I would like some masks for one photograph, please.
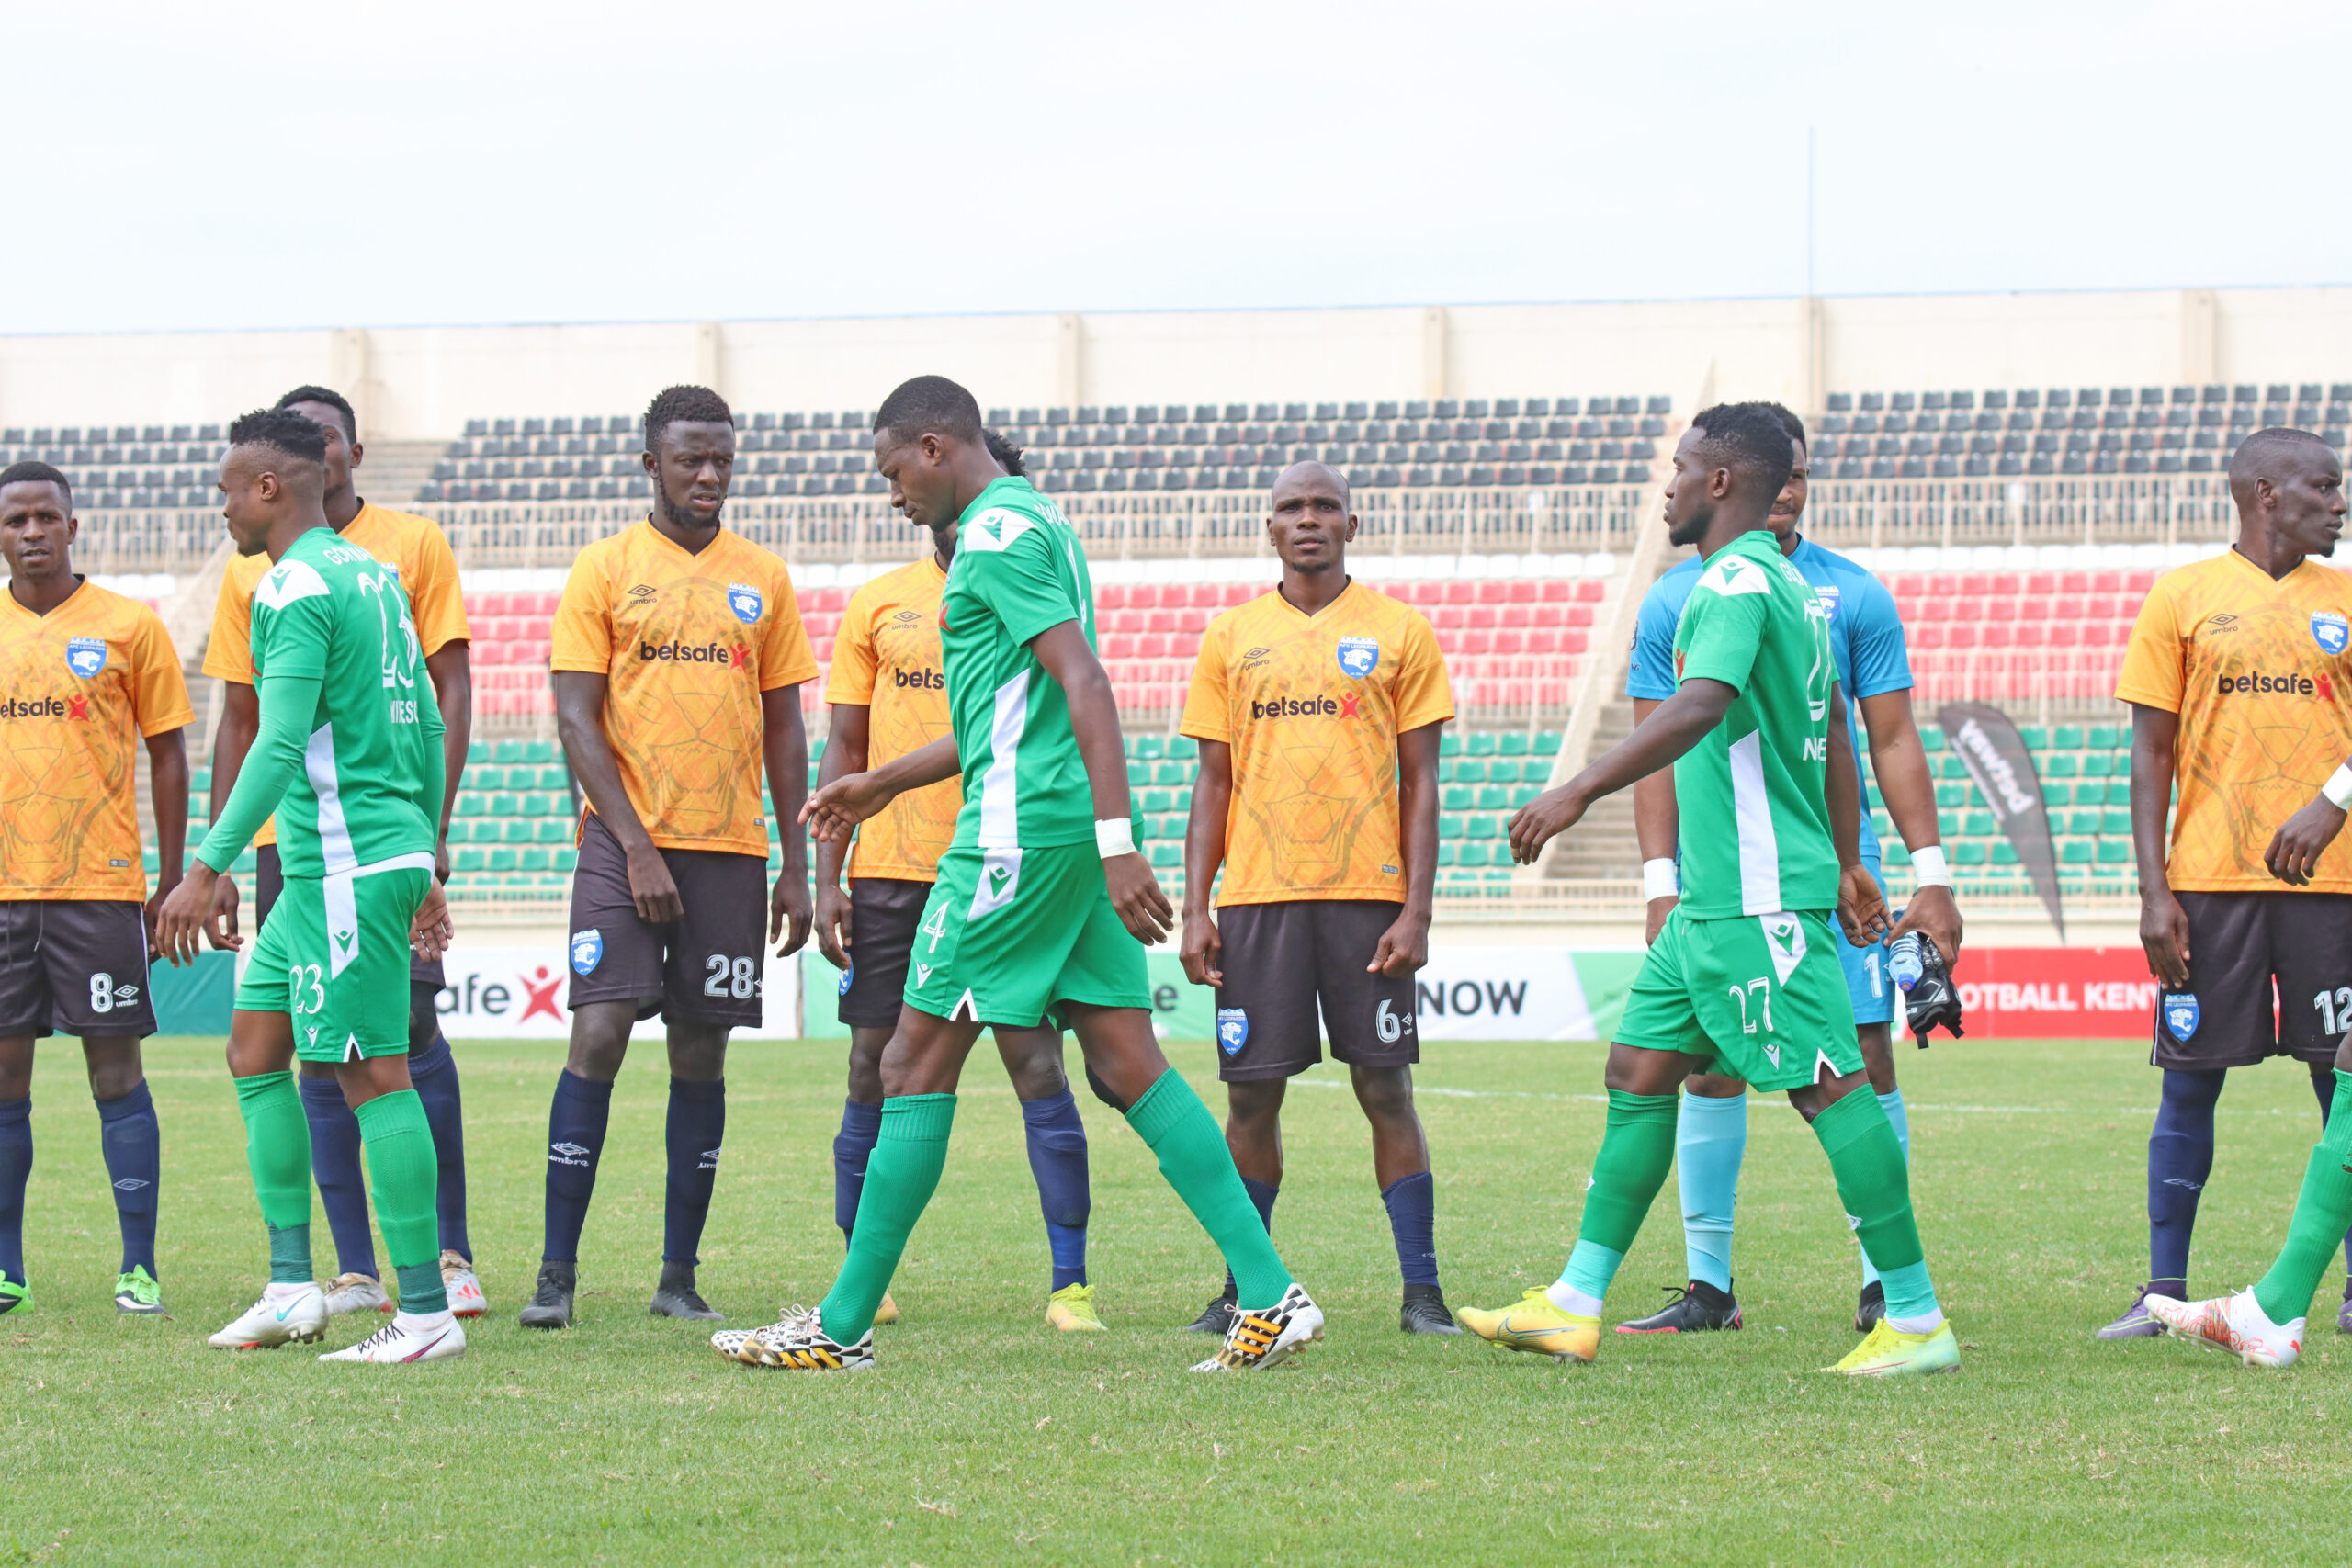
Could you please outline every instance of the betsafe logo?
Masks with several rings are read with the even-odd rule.
[[[947,688],[943,672],[936,671],[894,669],[892,681],[898,689],[917,689],[944,691]]]
[[[88,696],[76,694],[66,698],[43,697],[28,699],[11,698],[0,701],[0,720],[52,718],[86,721],[90,716]]]
[[[1358,694],[1347,693],[1335,699],[1327,695],[1299,697],[1277,697],[1262,701],[1253,700],[1250,705],[1250,716],[1253,720],[1283,719],[1301,717],[1334,717],[1341,719],[1360,718]]]
[[[664,644],[640,642],[639,656],[641,660],[683,663],[723,664],[731,669],[741,669],[748,666],[749,647],[739,643],[730,647],[715,641],[707,644],[695,645],[674,642]]]
[[[2221,695],[2317,696],[2324,701],[2334,701],[2332,680],[2325,671],[2313,677],[2290,671],[2283,673],[2222,674],[2216,677],[2215,690]]]

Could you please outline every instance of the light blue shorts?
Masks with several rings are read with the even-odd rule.
[[[1845,940],[1841,929],[1837,944],[1856,1024],[1889,1023],[1893,1019],[1897,992],[1887,973],[1888,946],[1883,941],[1866,947],[1856,947]],[[1864,863],[1884,893],[1882,862],[1866,858]]]

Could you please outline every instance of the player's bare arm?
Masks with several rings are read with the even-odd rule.
[[[1089,778],[1096,821],[1129,821],[1131,809],[1123,739],[1111,682],[1075,618],[1047,629],[1029,643],[1030,650],[1064,692],[1072,728]],[[1175,910],[1140,851],[1133,851],[1103,860],[1107,887],[1114,906],[1130,932],[1149,946],[1167,938],[1175,924]]]
[[[251,683],[225,680],[223,709],[213,743],[208,820],[219,821],[259,725],[258,695]],[[205,927],[206,939],[213,948],[235,951],[244,943],[239,929],[240,895],[234,877],[224,874],[216,878]]]
[[[151,960],[157,955],[157,917],[164,901],[182,879],[187,817],[188,773],[184,728],[175,728],[146,738],[153,783],[151,805],[155,824],[159,867],[155,886],[143,909]]]
[[[454,941],[454,925],[442,883],[435,878],[412,921],[411,946],[415,955],[428,960],[440,957]]]
[[[2307,886],[2315,873],[2320,856],[2336,840],[2347,818],[2346,804],[2352,804],[2352,761],[2342,765],[2308,804],[2298,810],[2277,830],[2264,855],[2265,864],[2272,875],[2292,886]]]
[[[2133,704],[2130,795],[2133,846],[2142,892],[2140,934],[2152,974],[2165,987],[2177,989],[2187,986],[2190,955],[2187,915],[2171,890],[2166,875],[2167,828],[2173,784],[2178,715],[2163,709]]]
[[[1905,688],[1857,700],[1867,735],[1877,784],[1889,814],[1906,847],[1913,852],[1930,846],[1940,847],[1940,831],[1931,775],[1914,716],[1911,692]],[[1948,886],[1933,885],[1916,888],[1893,935],[1898,936],[1917,931],[1932,942],[1948,964],[1956,962],[1964,930],[1952,891]]]
[[[1184,851],[1186,875],[1179,955],[1189,981],[1194,985],[1221,986],[1225,980],[1221,965],[1222,938],[1211,905],[1213,885],[1224,860],[1232,786],[1230,743],[1202,739],[1186,831]]]
[[[1415,973],[1428,964],[1428,937],[1432,917],[1438,840],[1439,757],[1442,723],[1434,723],[1398,734],[1400,851],[1405,873],[1406,897],[1400,916],[1382,935],[1367,971],[1396,978]]]
[[[1833,682],[1829,692],[1825,797],[1835,851],[1840,865],[1840,897],[1838,913],[1851,944],[1867,947],[1885,936],[1889,926],[1883,891],[1861,859],[1860,846],[1861,799],[1857,760],[1853,750],[1848,708],[1840,682]]]
[[[900,794],[956,776],[960,771],[959,752],[952,734],[910,751],[870,771],[850,773],[822,784],[802,807],[800,817],[819,841],[832,841],[846,846],[858,823],[877,814]]]
[[[673,877],[628,796],[602,724],[608,686],[607,676],[598,672],[558,670],[552,672],[560,739],[572,771],[592,807],[624,849],[633,903],[640,919],[653,925],[673,924],[683,917],[683,904]]]
[[[837,968],[848,969],[853,935],[853,902],[841,879],[848,851],[848,842],[818,837],[814,849],[815,868],[814,931],[821,954]],[[838,779],[866,771],[872,708],[865,704],[833,704],[831,708],[829,733],[820,764],[818,794]],[[783,818],[781,804],[776,814]]]
[[[1628,738],[1566,784],[1548,790],[1511,817],[1508,832],[1515,861],[1531,864],[1549,840],[1574,826],[1595,801],[1669,766],[1720,724],[1737,694],[1729,684],[1702,676],[1684,681],[1673,697],[1662,701]]]
[[[452,871],[447,839],[469,749],[471,689],[469,642],[455,639],[424,658],[444,726],[445,787],[437,819],[435,852],[435,880],[446,884]]]
[[[1635,835],[1647,885],[1650,867],[1662,861],[1670,868],[1675,863],[1679,842],[1679,813],[1671,770],[1662,770],[1637,780],[1633,787]],[[1658,891],[1645,899],[1645,945],[1654,943],[1679,899],[1679,892]],[[1632,705],[1636,726],[1645,720],[1660,705],[1660,699],[1634,698]]]
[[[806,839],[798,828],[807,784],[807,739],[798,682],[762,692],[763,749],[775,820],[793,829],[779,831],[781,867],[771,897],[768,938],[781,956],[797,952],[807,942],[812,919]]]

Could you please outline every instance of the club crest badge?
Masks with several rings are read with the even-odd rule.
[[[2162,1015],[2166,1028],[2178,1042],[2187,1043],[2198,1028],[2201,1017],[2199,998],[2193,993],[2165,996],[2162,1004]]]
[[[1353,679],[1361,679],[1371,674],[1377,666],[1380,653],[1377,638],[1358,637],[1345,637],[1339,639],[1337,646],[1337,661],[1343,674]]]
[[[591,974],[600,964],[604,950],[604,945],[600,929],[591,929],[573,932],[571,941],[571,962],[575,973],[583,976]]]
[[[75,675],[85,680],[93,678],[103,671],[108,660],[108,647],[105,639],[93,637],[74,637],[68,641],[65,657],[69,668]]]
[[[838,996],[846,997],[853,987],[854,976],[854,960],[843,969],[838,983]]]
[[[1245,1046],[1250,1033],[1250,1026],[1245,1009],[1219,1008],[1216,1014],[1216,1033],[1220,1049],[1229,1056],[1238,1055]]]
[[[2345,615],[2332,612],[2321,611],[2312,613],[2310,626],[2315,642],[2324,653],[2332,656],[2342,655],[2352,643],[2352,623]]]
[[[741,583],[731,583],[728,589],[727,597],[729,607],[740,621],[747,625],[756,624],[762,615],[763,599],[756,587]]]

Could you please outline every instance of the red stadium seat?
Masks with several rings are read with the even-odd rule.
[[[1576,582],[1573,596],[1574,600],[1582,604],[1593,604],[1600,602],[1605,596],[1606,583],[1593,580],[1583,580]]]
[[[2026,582],[2026,592],[2030,594],[2046,596],[2057,592],[2058,583],[2056,575],[2052,573],[2034,573],[2028,576]]]
[[[1502,606],[1498,610],[1498,625],[1507,627],[1527,627],[1534,625],[1539,607],[1533,604],[1512,602]]]
[[[1917,627],[1912,637],[1912,645],[1918,649],[1931,651],[1945,647],[1945,626],[1939,623],[1928,622]]]
[[[1508,602],[1514,604],[1533,604],[1536,600],[1536,584],[1532,580],[1518,579],[1506,583]]]
[[[1127,603],[1128,588],[1124,583],[1098,586],[1095,592],[1098,613],[1124,610]]]
[[[1475,583],[1477,603],[1481,604],[1499,604],[1509,601],[1509,582],[1498,580],[1483,580]]]
[[[1525,646],[1525,633],[1513,629],[1498,630],[1494,635],[1493,649],[1497,654],[1515,655],[1522,651]]]
[[[2126,574],[2125,587],[2128,592],[2143,596],[2152,588],[2157,574],[2154,570],[2142,570]]]
[[[2094,574],[2091,591],[2096,593],[2112,593],[2120,592],[2122,587],[2121,573],[2114,571],[2104,571]]]
[[[1525,632],[1524,646],[1530,653],[1540,654],[1551,653],[1559,648],[1561,635],[1556,629],[1549,627],[1533,627]]]
[[[2085,572],[2070,571],[2062,574],[2059,588],[2060,592],[2066,594],[2078,594],[2089,592],[2092,587],[2090,574]]]
[[[1574,597],[1574,590],[1577,585],[1566,580],[1553,579],[1544,581],[1537,584],[1539,602],[1546,604],[1566,603]]]
[[[1451,605],[1466,605],[1476,602],[1476,586],[1474,582],[1457,581],[1444,584],[1444,595],[1442,603]]]
[[[1491,651],[1493,634],[1486,629],[1466,629],[1459,634],[1459,646],[1464,653],[1473,655],[1483,655]]]
[[[1581,654],[1588,650],[1589,634],[1581,630],[1567,630],[1561,633],[1559,646],[1564,653]]]
[[[1467,625],[1478,629],[1491,629],[1498,625],[1499,610],[1491,604],[1482,603],[1469,608]]]
[[[2015,645],[2021,649],[2039,649],[2044,647],[2050,628],[2037,620],[2019,625],[2015,631]]]

